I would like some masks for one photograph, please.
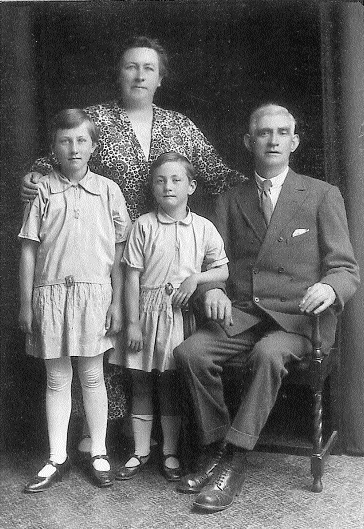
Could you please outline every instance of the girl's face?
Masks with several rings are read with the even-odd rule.
[[[152,180],[153,192],[156,201],[167,213],[171,213],[180,209],[182,211],[186,208],[189,195],[192,195],[196,188],[196,180],[189,180],[184,165],[178,162],[166,162],[154,171]]]
[[[76,177],[83,176],[86,172],[88,162],[97,145],[93,143],[86,122],[75,128],[69,129],[59,129],[56,133],[53,146],[53,151],[61,167],[62,173],[68,177]]]
[[[158,54],[154,49],[148,48],[129,48],[124,54],[120,62],[119,81],[124,104],[146,101],[152,103],[156,89],[160,86],[162,79],[159,70],[159,58]]]

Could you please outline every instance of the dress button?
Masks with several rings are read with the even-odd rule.
[[[258,303],[260,300],[258,297],[254,297],[254,302]]]
[[[283,237],[279,237],[277,240],[279,241],[277,242],[283,242],[284,238],[283,240]]]
[[[281,297],[281,302],[284,302],[288,299],[286,297]]]
[[[284,272],[284,268],[283,267],[279,267],[278,269],[278,273],[283,273]]]
[[[258,274],[258,269],[257,268],[253,268],[253,274]]]

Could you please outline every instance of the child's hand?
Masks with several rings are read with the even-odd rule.
[[[30,307],[22,307],[20,308],[19,317],[19,326],[21,330],[25,333],[30,334],[32,334],[32,329],[33,315],[32,308]]]
[[[129,323],[127,329],[127,347],[133,352],[138,352],[142,349],[143,345],[143,339],[141,330],[139,322],[137,323]]]
[[[109,308],[107,312],[105,324],[106,331],[106,335],[108,336],[116,334],[121,331],[122,325],[122,315],[121,308],[120,304],[114,304],[112,303]]]
[[[191,296],[195,291],[197,287],[197,278],[195,274],[193,274],[184,280],[178,289],[173,295],[172,305],[179,308],[186,306]]]

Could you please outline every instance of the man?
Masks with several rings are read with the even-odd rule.
[[[295,132],[295,120],[286,108],[271,104],[259,107],[251,116],[249,130],[243,139],[255,162],[255,174],[248,180],[219,198],[216,210],[216,225],[224,239],[228,256],[230,276],[227,283],[227,296],[222,285],[211,285],[204,295],[204,309],[209,320],[207,324],[175,349],[174,356],[191,392],[203,448],[197,472],[183,477],[177,489],[181,492],[198,493],[194,506],[209,512],[223,510],[230,506],[241,489],[246,474],[246,453],[253,449],[276,399],[282,379],[287,372],[285,366],[291,359],[300,359],[311,350],[311,325],[309,313],[321,314],[321,325],[324,348],[329,348],[334,342],[337,315],[355,291],[359,282],[358,268],[349,238],[344,204],[339,190],[330,184],[293,172],[289,167],[289,157],[299,146],[299,137]],[[245,355],[254,375],[231,425],[224,399],[220,366],[237,354]]]

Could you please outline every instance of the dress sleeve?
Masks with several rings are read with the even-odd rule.
[[[193,146],[193,156],[191,161],[196,170],[197,176],[205,185],[208,191],[212,195],[217,195],[242,181],[246,180],[245,176],[237,171],[230,169],[223,161],[213,146],[208,141],[204,135],[192,121],[188,119],[191,129],[191,135]]]
[[[42,220],[49,203],[48,194],[48,188],[44,185],[40,185],[38,189],[38,194],[32,202],[28,202],[24,210],[22,227],[18,235],[19,239],[28,239],[41,242],[41,232]]]
[[[113,191],[112,196],[113,201],[112,206],[112,213],[115,231],[115,239],[116,243],[125,242],[131,229],[131,222],[126,206],[125,199],[122,193],[116,184],[112,186]]]
[[[129,267],[138,269],[143,271],[144,267],[144,250],[145,232],[141,223],[137,219],[130,232],[128,240],[123,255],[122,262],[126,263]]]
[[[212,223],[208,222],[206,232],[206,237],[205,254],[204,261],[203,265],[206,270],[228,263],[228,259],[225,252],[223,239],[215,227]]]

